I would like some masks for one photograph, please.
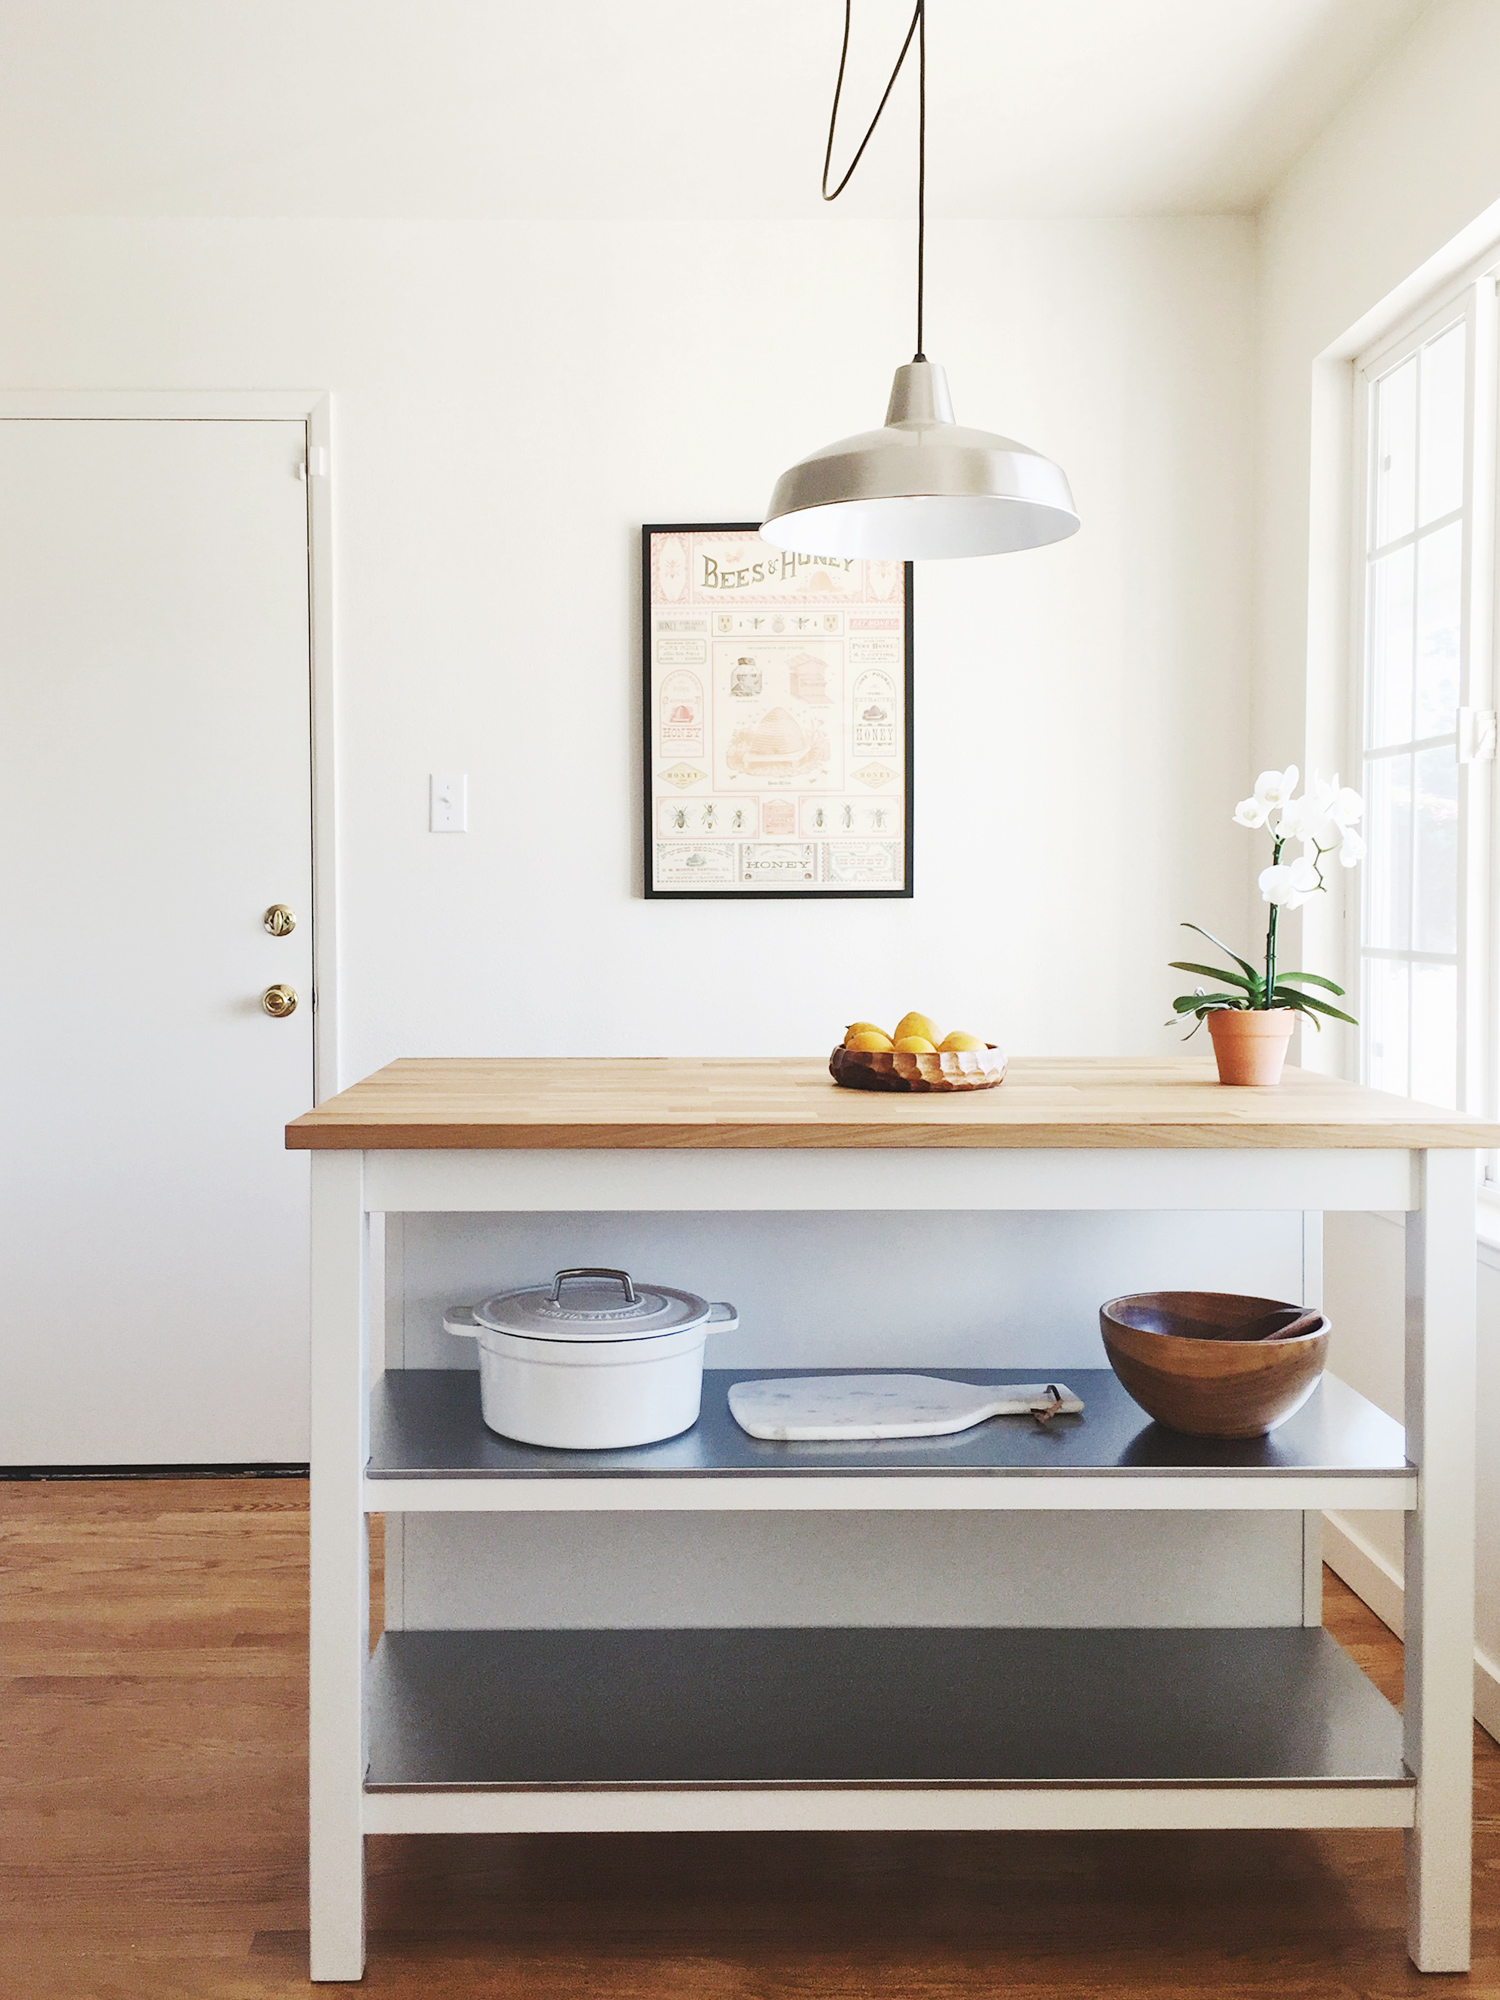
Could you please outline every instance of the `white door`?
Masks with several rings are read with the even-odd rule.
[[[0,1232],[0,1466],[294,1462],[307,1458],[307,1161],[283,1151],[282,1126],[313,1100],[309,612],[304,426],[290,421],[0,420],[0,846],[6,938],[0,993],[4,1132]],[[262,1009],[262,992],[281,983],[296,991],[296,1011],[278,1020]],[[296,915],[290,935],[272,936],[262,918],[277,903]]]

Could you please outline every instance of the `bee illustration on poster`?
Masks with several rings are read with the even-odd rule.
[[[773,548],[743,524],[648,526],[643,529],[644,892],[648,896],[911,896],[912,892],[912,567],[898,562],[805,556]]]

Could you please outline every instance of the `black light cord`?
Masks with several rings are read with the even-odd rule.
[[[834,201],[848,186],[878,124],[898,78],[914,37],[918,39],[919,100],[918,200],[916,350],[914,361],[924,361],[923,336],[925,229],[926,40],[925,35],[925,0],[917,0],[912,20],[878,106],[845,174],[831,193],[828,184],[838,114],[850,40],[852,17],[852,0],[845,0],[845,21],[821,184],[822,199]]]
[[[926,125],[926,65],[925,0],[917,0],[916,14],[919,30],[919,124],[918,193],[917,285],[916,361],[925,360],[923,333],[925,239],[925,147]]]

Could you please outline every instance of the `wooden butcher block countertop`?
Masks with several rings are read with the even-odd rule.
[[[1211,1061],[1187,1059],[1017,1059],[1002,1086],[986,1091],[905,1095],[848,1090],[832,1083],[825,1059],[457,1058],[398,1060],[289,1124],[286,1137],[292,1149],[895,1148],[1485,1148],[1500,1145],[1500,1126],[1294,1068],[1277,1089],[1220,1087]]]

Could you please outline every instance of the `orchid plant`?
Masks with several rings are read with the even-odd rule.
[[[1353,1016],[1301,989],[1309,985],[1342,998],[1345,990],[1330,979],[1309,972],[1280,972],[1277,962],[1277,927],[1281,909],[1295,909],[1328,888],[1323,873],[1324,858],[1336,854],[1341,866],[1352,869],[1365,855],[1365,843],[1356,826],[1363,815],[1363,799],[1337,779],[1323,780],[1316,774],[1300,799],[1293,796],[1299,775],[1297,767],[1261,773],[1251,796],[1239,802],[1232,817],[1239,826],[1266,830],[1272,841],[1271,863],[1257,877],[1264,901],[1270,906],[1263,971],[1237,955],[1200,925],[1184,924],[1206,938],[1239,968],[1234,972],[1195,962],[1173,961],[1173,969],[1205,975],[1219,983],[1220,990],[1208,991],[1201,987],[1173,1001],[1175,1017],[1196,1016],[1192,1034],[1213,1011],[1290,1008],[1307,1016],[1321,1029],[1320,1015],[1356,1025]],[[1294,859],[1283,860],[1284,851],[1294,842],[1303,850]]]

